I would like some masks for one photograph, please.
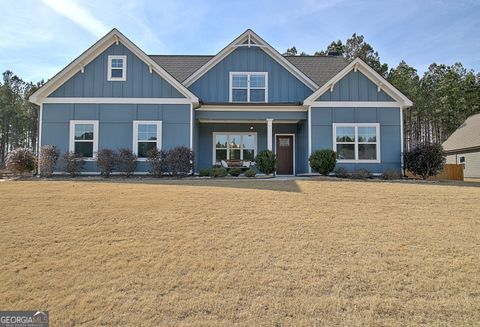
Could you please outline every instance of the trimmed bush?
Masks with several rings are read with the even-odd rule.
[[[269,175],[275,172],[276,170],[276,165],[277,161],[276,156],[273,152],[268,150],[264,150],[259,153],[258,154],[255,159],[255,161],[256,165],[261,172],[267,175]]]
[[[6,169],[16,173],[24,174],[26,172],[30,172],[35,169],[36,163],[35,157],[29,149],[25,148],[18,148],[9,152],[6,157],[5,163]]]
[[[336,164],[336,153],[332,150],[328,149],[319,150],[312,153],[309,158],[309,162],[312,169],[322,175],[328,175],[333,172]]]
[[[228,172],[231,176],[236,177],[237,177],[241,174],[242,170],[239,168],[230,168]]]
[[[356,179],[369,179],[373,177],[372,173],[367,169],[363,168],[362,169],[358,169],[352,172],[351,177],[351,178]]]
[[[123,148],[118,150],[116,157],[117,170],[124,175],[124,176],[129,177],[133,174],[136,168],[137,164],[137,158],[138,158],[131,150],[126,148]]]
[[[97,152],[97,160],[96,162],[97,166],[100,170],[101,175],[105,177],[106,178],[108,178],[114,169],[115,168],[116,160],[116,155],[114,151],[109,149],[102,149]]]
[[[64,163],[64,171],[70,175],[72,177],[78,176],[79,175],[81,170],[82,170],[85,163],[84,159],[79,155],[76,154],[72,152],[68,152],[64,154],[62,158]]]
[[[212,174],[212,169],[210,168],[202,168],[201,170],[200,168],[199,175],[200,177],[204,177],[211,176]]]
[[[211,176],[214,177],[224,177],[228,174],[226,169],[222,167],[223,168],[216,168],[212,169]]]
[[[388,169],[384,171],[383,170],[381,177],[384,180],[395,180],[402,179],[402,175],[400,171],[393,169]]]
[[[445,155],[442,147],[440,144],[430,143],[424,143],[419,145],[414,149],[404,154],[404,165],[405,169],[411,172],[416,176],[420,176],[424,179],[426,179],[430,176],[434,176],[440,173],[444,166],[445,162]]]
[[[166,157],[167,165],[169,172],[176,176],[184,175],[188,175],[193,172],[194,162],[194,152],[190,148],[186,147],[176,147],[166,152]]]
[[[43,145],[40,150],[39,165],[40,175],[44,177],[52,177],[55,167],[60,155],[60,153],[57,148],[53,145]]]
[[[256,175],[256,173],[254,169],[250,168],[247,170],[246,170],[244,174],[245,176],[250,178],[251,177],[255,177]]]
[[[150,166],[149,173],[155,177],[161,177],[164,173],[168,171],[168,167],[166,157],[166,151],[161,150],[160,152],[157,148],[153,148],[147,152],[147,162],[148,162]]]
[[[343,167],[337,167],[334,171],[334,175],[335,173],[336,177],[343,178],[348,178],[350,177],[350,173],[349,173],[348,169],[347,169]]]

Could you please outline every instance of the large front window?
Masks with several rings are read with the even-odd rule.
[[[250,102],[259,103],[268,102],[268,73],[264,72],[253,72],[249,73],[231,72],[230,75],[230,102]]]
[[[340,162],[380,162],[379,145],[379,124],[334,124],[334,149],[337,154],[337,160]]]
[[[133,121],[133,152],[137,155],[139,159],[143,159],[147,158],[149,151],[156,148],[159,149],[161,148],[161,121]]]
[[[213,136],[214,143],[213,164],[218,163],[222,160],[234,160],[253,161],[256,153],[256,133],[214,133]]]
[[[70,138],[69,151],[73,152],[77,155],[86,159],[93,159],[95,154],[98,150],[98,121],[89,120],[85,121],[72,120],[70,123]]]

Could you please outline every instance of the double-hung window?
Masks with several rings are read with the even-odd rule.
[[[74,153],[88,160],[93,160],[95,155],[98,150],[98,120],[70,120],[70,134],[69,151]]]
[[[214,146],[213,161],[214,165],[218,163],[222,160],[234,160],[253,161],[256,153],[257,140],[256,139],[256,133],[214,133],[213,136]]]
[[[145,160],[149,151],[155,148],[161,149],[162,121],[133,121],[133,152],[137,155],[140,160]]]
[[[334,149],[337,154],[337,160],[340,162],[380,162],[380,139],[379,124],[360,123],[356,124],[333,124],[333,133]]]
[[[127,56],[123,55],[111,55],[109,56],[108,57],[108,71],[107,80],[110,81],[126,81],[126,70]]]
[[[268,102],[268,72],[230,72],[230,92],[229,96],[230,102],[237,102],[244,103],[248,102],[257,103],[264,103]]]

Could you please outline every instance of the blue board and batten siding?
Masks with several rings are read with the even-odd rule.
[[[379,123],[380,129],[380,163],[338,163],[337,167],[341,166],[351,170],[365,168],[369,170],[373,173],[379,173],[387,169],[393,169],[400,170],[401,166],[401,131],[400,108],[337,108],[319,108],[311,107],[311,122],[312,152],[321,149],[333,149],[333,123]]]
[[[148,65],[146,64],[123,45],[120,42],[118,45],[113,44],[91,62],[84,67],[84,73],[80,71],[67,81],[60,87],[52,93],[49,97],[112,97],[135,98],[186,98],[177,89],[155,72],[150,73]],[[108,61],[108,55],[127,55],[126,81],[107,81]]]
[[[363,74],[360,72],[351,71],[333,86],[332,91],[328,91],[321,95],[316,101],[389,101],[393,102],[394,100],[382,90],[378,91],[377,85],[370,80]]]
[[[170,149],[176,146],[183,146],[190,147],[190,105],[174,104],[153,105],[149,104],[44,104],[42,111],[42,132],[41,139],[42,145],[47,144],[56,145],[62,154],[69,151],[69,136],[70,120],[99,120],[98,149],[114,149],[125,148],[132,149],[133,135],[133,120],[162,120],[162,149]],[[94,162],[87,162],[84,172],[96,172],[97,168]],[[136,171],[148,171],[146,163],[140,162]],[[56,169],[63,170],[61,161]]]
[[[194,94],[204,102],[215,103],[224,103],[229,102],[229,72],[268,72],[268,103],[294,103],[303,102],[313,91],[304,84],[271,57],[258,47],[241,47],[236,49],[191,85],[189,88]]]

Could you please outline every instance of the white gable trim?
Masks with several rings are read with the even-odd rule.
[[[313,91],[317,90],[319,86],[285,58],[277,51],[250,29],[248,29],[223,49],[215,56],[186,79],[183,83],[186,87],[190,86],[196,81],[227,56],[239,47],[259,47],[283,67]],[[243,43],[249,41],[245,44]]]
[[[145,63],[149,68],[151,73],[154,71],[171,84],[192,103],[197,105],[199,101],[198,98],[154,61],[132,42],[116,29],[113,29],[68,65],[33,94],[30,96],[29,101],[40,105],[44,100],[49,95],[71,78],[79,71],[83,72],[85,66],[97,57],[113,44],[120,42]]]
[[[352,70],[359,71],[374,83],[377,85],[379,91],[382,90],[395,100],[398,107],[405,108],[412,106],[413,102],[410,100],[397,89],[363,61],[359,58],[356,58],[348,65],[319,89],[307,98],[304,101],[304,105],[312,106],[315,102],[317,105],[316,99],[325,93],[325,92],[333,90],[336,84]]]

